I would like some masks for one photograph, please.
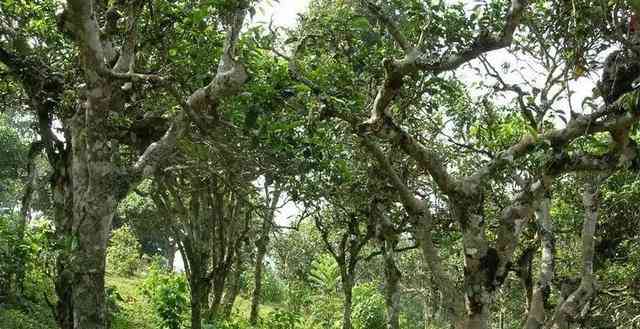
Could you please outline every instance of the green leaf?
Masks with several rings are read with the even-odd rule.
[[[368,30],[370,26],[367,18],[363,16],[356,16],[352,21],[352,25],[354,29],[359,30]]]

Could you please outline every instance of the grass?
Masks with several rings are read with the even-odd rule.
[[[158,320],[151,305],[147,302],[139,288],[143,279],[141,276],[134,276],[128,278],[108,275],[106,278],[106,285],[114,287],[122,299],[119,304],[120,310],[115,315],[112,321],[112,329],[152,329],[157,328]]]

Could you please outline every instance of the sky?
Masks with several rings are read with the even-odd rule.
[[[298,17],[297,14],[305,12],[309,4],[309,0],[261,0],[257,7],[256,15],[253,19],[253,23],[269,23],[272,16],[276,26],[293,27],[296,23]]]

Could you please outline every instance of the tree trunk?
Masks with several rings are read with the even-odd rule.
[[[39,142],[35,142],[31,144],[28,154],[27,173],[27,177],[25,178],[23,196],[21,200],[21,206],[20,215],[17,227],[17,240],[16,247],[22,246],[24,242],[26,232],[26,228],[31,218],[31,210],[30,212],[31,203],[35,182],[37,175],[37,170],[35,161],[42,148],[42,144]],[[10,286],[9,297],[15,302],[15,297],[22,295],[23,291],[25,271],[24,264],[20,264],[17,268],[15,274],[15,281]],[[15,255],[22,255],[23,251],[17,249],[13,251]]]
[[[169,239],[167,246],[166,256],[167,260],[167,268],[168,268],[170,272],[174,272],[175,255],[177,251],[177,244],[175,240],[171,239]]]
[[[209,307],[207,314],[207,319],[213,319],[217,318],[220,314],[220,308],[222,301],[223,294],[227,276],[227,269],[223,269],[215,274],[213,278],[213,283],[210,300]]]
[[[210,288],[211,286],[209,280],[205,275],[206,271],[202,263],[192,258],[190,258],[189,265],[188,279],[190,287],[191,317],[191,329],[201,329],[203,316],[203,306],[206,307]]]
[[[70,157],[70,152],[65,148],[57,158],[50,157],[49,161],[53,168],[53,172],[50,183],[54,210],[55,232],[59,252],[56,258],[56,268],[55,289],[58,300],[54,311],[56,321],[61,329],[72,329],[74,325],[73,308],[73,276],[71,264],[69,239],[72,235],[73,203],[73,194]]]
[[[414,238],[419,243],[422,253],[423,263],[426,264],[425,268],[425,272],[430,272],[437,283],[434,287],[435,292],[447,297],[446,305],[440,305],[446,312],[447,318],[454,324],[454,328],[460,329],[464,328],[465,312],[464,298],[455,285],[453,281],[443,268],[442,263],[437,250],[433,243],[431,232],[431,220],[424,215],[423,218],[417,218],[415,225]],[[424,306],[427,307],[426,301]]]
[[[399,329],[400,298],[399,281],[401,277],[401,273],[397,268],[394,257],[394,252],[395,242],[384,241],[383,252],[385,267],[384,271],[385,279],[385,300],[387,311],[387,329]]]
[[[553,223],[550,217],[551,199],[547,197],[541,203],[536,213],[536,218],[538,221],[539,233],[541,237],[542,253],[540,264],[540,271],[539,278],[534,287],[532,295],[525,328],[528,329],[541,329],[546,321],[545,317],[546,309],[545,305],[549,296],[554,273],[555,260],[554,256],[555,248],[555,237],[553,231]]]
[[[72,295],[73,293],[73,288],[72,274],[69,269],[69,262],[67,257],[61,253],[56,260],[56,269],[57,273],[55,281],[55,289],[58,301],[55,307],[55,311],[54,315],[60,329],[73,329],[74,324]]]
[[[241,271],[235,271],[233,277],[233,281],[231,285],[223,297],[223,315],[225,318],[229,318],[233,310],[235,302],[240,290],[240,281]]]
[[[223,298],[223,314],[225,318],[229,318],[232,312],[238,294],[239,294],[241,287],[241,276],[243,272],[244,268],[243,268],[241,247],[236,252],[236,262],[235,267],[232,273],[231,282],[231,286],[227,290]]]
[[[191,329],[201,329],[201,316],[202,298],[197,290],[197,289],[192,288],[196,286],[192,284],[191,293]]]
[[[498,263],[498,254],[494,248],[489,248],[485,235],[481,202],[477,200],[465,200],[463,204],[458,203],[453,206],[454,215],[462,228],[464,253],[465,253],[464,286],[466,298],[467,315],[464,328],[469,329],[487,329],[490,316],[489,311],[489,304],[491,300]]]
[[[585,187],[583,195],[583,200],[585,216],[582,233],[582,257],[583,265],[581,281],[577,289],[564,300],[559,303],[549,327],[552,329],[569,329],[572,323],[582,317],[586,316],[590,308],[591,299],[595,291],[595,279],[593,271],[593,262],[595,251],[595,232],[598,219],[599,199],[598,185],[605,177],[600,177],[593,182],[589,182]]]
[[[257,251],[254,275],[254,289],[252,296],[250,315],[249,320],[250,324],[255,326],[257,323],[259,315],[259,311],[262,295],[262,275],[264,264],[264,259],[267,251],[267,247],[269,243],[272,224],[277,206],[280,200],[281,190],[281,186],[279,182],[276,182],[275,187],[270,194],[269,187],[271,185],[270,178],[265,178],[264,190],[265,196],[266,206],[269,207],[269,211],[263,219],[260,238],[256,242]]]
[[[104,139],[108,118],[110,99],[110,89],[99,84],[89,91],[90,97],[83,109],[76,113],[72,125],[72,153],[73,163],[72,167],[73,183],[73,225],[74,233],[71,251],[73,260],[73,284],[74,329],[104,329],[106,325],[104,281],[106,250],[111,224],[117,205],[114,167],[111,162],[112,150],[109,144]]]
[[[343,322],[342,329],[352,329],[352,295],[354,283],[353,277],[349,275],[343,275],[342,281],[343,287],[344,296],[343,315]]]
[[[262,275],[264,258],[266,254],[266,249],[267,243],[264,239],[264,237],[261,237],[260,241],[256,242],[257,246],[257,250],[255,266],[254,277],[254,289],[252,295],[251,308],[249,321],[251,325],[256,325],[259,315],[259,309],[261,301],[262,287]]]

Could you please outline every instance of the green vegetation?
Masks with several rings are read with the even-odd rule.
[[[0,329],[570,329],[640,328],[640,1],[485,0],[481,1],[397,0],[311,0],[292,26],[264,22],[265,8],[301,3],[294,0],[0,0]]]

